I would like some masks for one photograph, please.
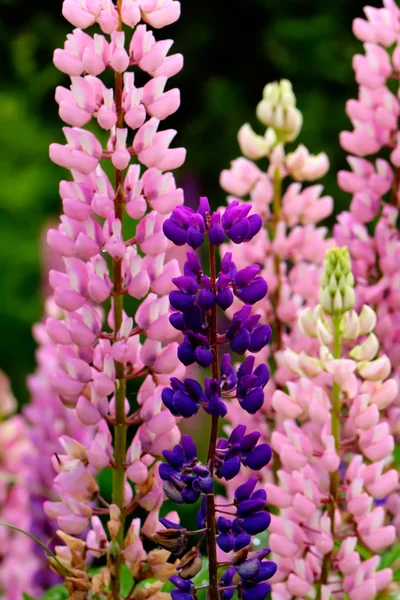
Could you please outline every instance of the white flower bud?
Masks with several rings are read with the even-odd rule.
[[[332,332],[330,326],[327,322],[323,322],[320,318],[317,322],[317,335],[319,340],[321,344],[326,346],[333,342],[333,338]]]
[[[314,338],[317,337],[316,320],[313,312],[310,307],[308,307],[302,311],[299,316],[299,326],[302,332],[309,336]]]
[[[376,356],[378,352],[379,348],[379,343],[378,339],[374,333],[370,333],[367,339],[360,345],[355,346],[350,352],[349,355],[352,358],[358,361],[369,361],[373,360]]]
[[[349,340],[353,340],[357,338],[360,334],[360,323],[359,318],[357,314],[354,310],[349,311],[351,312],[346,313],[344,318],[342,321],[342,335],[344,339]]]
[[[388,356],[384,355],[373,361],[369,362],[366,361],[359,363],[357,368],[359,373],[363,379],[370,381],[382,381],[386,379],[390,374],[391,370],[391,365]]]
[[[239,145],[244,156],[250,159],[255,160],[263,158],[269,153],[270,148],[264,137],[256,134],[249,124],[244,124],[240,129],[238,133],[238,139]]]
[[[301,129],[302,123],[302,116],[300,112],[296,107],[296,99],[292,89],[291,83],[287,80],[282,80],[279,82],[274,82],[266,85],[263,91],[263,98],[257,107],[256,112],[257,116],[261,123],[274,130],[279,140],[284,143],[285,142],[293,141],[298,135]]]
[[[373,331],[376,325],[376,321],[377,319],[375,311],[368,305],[364,305],[359,316],[360,330],[360,335],[365,335]]]

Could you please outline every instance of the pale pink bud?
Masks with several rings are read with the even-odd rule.
[[[391,370],[391,365],[388,356],[384,355],[373,361],[369,362],[363,362],[359,363],[357,369],[362,378],[371,381],[382,381],[386,379],[390,374]]]
[[[101,416],[97,408],[84,396],[80,396],[78,402],[76,406],[76,413],[79,419],[83,424],[88,426],[97,424],[101,420]]]
[[[120,73],[124,72],[128,68],[130,60],[129,56],[124,47],[125,36],[124,32],[118,31],[113,34],[113,40],[115,45],[111,57],[109,65],[116,71]]]
[[[270,148],[265,138],[256,134],[248,123],[241,127],[238,133],[238,140],[242,153],[248,158],[255,160],[257,160],[267,155],[270,149]]]

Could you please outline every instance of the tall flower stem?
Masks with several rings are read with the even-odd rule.
[[[208,494],[207,499],[207,545],[209,564],[209,596],[210,600],[219,600],[218,579],[217,550],[215,524],[215,500],[213,494]],[[211,310],[211,318],[209,339],[213,354],[212,373],[214,379],[219,379],[218,354],[217,329],[217,307],[215,303]],[[208,452],[208,463],[211,477],[214,477],[214,471],[215,455],[218,432],[218,423],[219,419],[217,415],[212,415],[211,431]],[[209,248],[210,276],[212,288],[216,296],[216,277],[215,254],[215,249],[214,245],[210,243]]]
[[[116,539],[119,549],[116,557],[112,574],[111,590],[113,600],[117,600],[120,596],[121,584],[121,553],[124,541],[124,527],[125,523],[124,508],[125,462],[127,429],[125,413],[126,382],[123,363],[115,362],[116,378],[115,405],[116,405],[115,414],[116,423],[114,427],[114,454],[115,468],[113,472],[112,491],[112,501],[121,511],[121,524]],[[122,260],[113,260],[114,294],[113,302],[114,330],[116,334],[121,327],[123,315],[123,285]],[[115,168],[115,217],[120,220],[122,226],[124,201],[123,184],[123,172]],[[122,98],[123,88],[122,73],[115,72],[115,100],[117,116],[117,127],[121,127],[123,123]],[[120,16],[121,0],[118,0],[117,9]],[[118,30],[122,30],[121,18]]]
[[[340,455],[340,420],[341,412],[340,387],[338,383],[333,382],[332,399],[331,422],[331,428],[335,443],[336,452]],[[334,522],[338,488],[338,473],[335,471],[330,474],[330,500],[328,506],[328,513],[331,520],[331,528],[333,540],[334,540],[334,533],[335,526]],[[340,359],[341,355],[341,328],[342,316],[332,316],[333,332],[334,337],[333,346],[333,359]],[[326,585],[330,570],[331,555],[327,554],[324,558],[322,566],[321,578],[321,582]],[[321,585],[318,585],[317,600],[321,600]]]
[[[273,301],[275,316],[274,320],[275,326],[275,339],[276,349],[278,350],[282,348],[282,324],[277,315],[277,309],[279,304],[281,283],[280,280],[280,259],[279,255],[275,253],[274,256],[274,268],[277,281],[276,289],[274,295]],[[273,183],[273,235],[275,238],[277,227],[277,225],[281,219],[281,207],[282,185],[282,177],[279,169],[278,168],[274,170]]]

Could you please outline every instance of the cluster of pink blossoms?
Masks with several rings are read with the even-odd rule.
[[[230,169],[222,171],[220,181],[222,188],[229,193],[228,202],[250,202],[256,211],[263,216],[264,225],[251,244],[239,246],[232,243],[222,246],[222,254],[229,250],[239,268],[253,262],[260,265],[262,274],[268,282],[269,293],[266,299],[256,304],[254,310],[262,316],[262,322],[271,324],[273,331],[272,345],[257,356],[257,361],[265,362],[269,359],[273,365],[271,380],[265,390],[264,417],[254,416],[254,428],[263,430],[268,440],[268,427],[264,419],[273,420],[272,395],[275,389],[282,389],[292,376],[282,363],[281,356],[284,348],[291,347],[294,351],[303,348],[310,352],[316,351],[315,341],[306,341],[297,325],[297,316],[300,309],[306,305],[313,306],[317,304],[321,267],[326,251],[333,243],[326,237],[328,229],[317,224],[330,215],[333,209],[333,199],[329,196],[321,196],[324,187],[318,184],[302,187],[302,182],[314,181],[326,174],[329,164],[326,154],[311,155],[301,143],[294,152],[285,152],[285,145],[295,140],[300,132],[302,120],[290,82],[284,80],[265,85],[262,99],[257,108],[257,117],[267,128],[264,136],[257,135],[246,123],[238,133],[239,143],[244,156],[232,161]],[[230,410],[230,418],[234,424],[241,423],[242,416],[233,404]],[[265,173],[253,162],[266,158],[270,162]]]
[[[398,224],[400,198],[398,187],[400,176],[400,136],[398,122],[400,114],[400,98],[397,90],[400,73],[400,9],[393,0],[384,0],[382,8],[365,7],[364,11],[367,19],[356,18],[353,24],[353,32],[364,44],[365,54],[354,56],[353,65],[359,89],[359,99],[347,101],[346,111],[354,127],[353,132],[345,131],[340,134],[341,147],[351,154],[347,159],[352,171],[341,171],[338,175],[339,186],[345,191],[353,195],[349,212],[340,213],[334,228],[334,237],[339,245],[347,245],[351,254],[354,275],[357,283],[357,297],[359,304],[366,303],[375,307],[377,318],[376,333],[391,362],[396,379],[400,377],[400,297],[399,293],[400,277],[400,240]],[[400,409],[400,397],[389,412],[393,431],[399,435]],[[383,151],[385,158],[375,157],[372,162],[363,157],[377,154]],[[369,223],[375,224],[372,229]]]
[[[373,600],[378,593],[390,586],[392,569],[379,569],[380,553],[396,541],[396,529],[392,521],[399,481],[398,471],[391,467],[394,442],[384,410],[395,400],[398,390],[397,382],[390,377],[391,366],[387,355],[379,355],[379,343],[374,331],[377,316],[367,304],[358,315],[353,309],[355,298],[353,287],[354,282],[347,250],[333,249],[327,253],[320,295],[320,304],[301,313],[299,323],[305,335],[318,340],[320,345],[318,358],[310,357],[304,352],[296,353],[289,348],[283,353],[286,365],[298,378],[288,384],[288,393],[276,390],[272,401],[281,421],[280,427],[272,433],[271,444],[280,460],[276,483],[265,484],[270,503],[279,508],[279,515],[272,518],[269,544],[278,563],[273,595],[273,600],[291,600],[292,596],[303,597],[316,589],[316,597],[322,600],[341,599],[347,596],[352,600]]]
[[[161,583],[176,571],[173,563],[166,564],[169,553],[163,550],[146,553],[139,533],[151,536],[159,527],[158,512],[164,498],[156,457],[181,439],[175,419],[162,403],[161,392],[172,376],[182,378],[185,369],[177,359],[176,331],[169,322],[170,308],[168,294],[173,288],[172,279],[181,274],[178,260],[169,253],[171,244],[161,231],[164,220],[177,205],[183,204],[183,194],[170,171],[180,166],[186,157],[184,148],[168,148],[177,131],[169,130],[158,131],[161,121],[176,111],[180,102],[178,89],[163,92],[169,78],[180,71],[184,63],[180,54],[167,56],[172,40],[157,41],[144,22],[159,29],[179,19],[180,2],[144,0],[125,2],[77,2],[64,0],[63,15],[77,28],[68,37],[63,49],[54,51],[55,65],[71,77],[71,88],[58,87],[56,94],[60,116],[69,125],[63,129],[67,144],[51,144],[50,157],[59,165],[71,170],[72,180],[59,184],[64,213],[58,228],[48,231],[48,245],[63,257],[65,270],[49,272],[54,301],[61,313],[47,318],[46,331],[53,344],[51,384],[64,405],[73,409],[79,422],[91,429],[91,439],[77,439],[74,433],[64,432],[59,441],[63,450],[55,455],[52,462],[57,474],[54,484],[59,500],[46,502],[45,512],[58,523],[58,535],[66,544],[55,549],[63,568],[53,561],[52,567],[65,577],[70,597],[85,599],[87,592],[100,593],[107,588],[119,598],[121,565],[125,562],[137,581],[151,577],[160,580],[152,585],[147,597],[163,598]],[[103,468],[113,469],[113,498],[110,506],[102,496],[94,475]],[[91,579],[84,559],[107,555],[107,566]],[[109,137],[105,149],[95,135],[82,127],[94,117]],[[125,533],[125,520],[138,506],[150,512],[144,524],[135,517]],[[134,407],[128,400],[130,380],[142,379]],[[124,311],[124,298],[128,296],[140,302],[133,318]],[[114,88],[108,88],[98,77],[107,67],[114,72]],[[132,65],[149,77],[144,87],[136,87]],[[110,159],[115,171],[111,182],[99,161]],[[89,35],[81,30],[97,22],[105,35]],[[132,238],[124,233],[123,222],[127,214],[133,221]],[[135,30],[126,45],[123,24]],[[108,519],[107,533],[100,519],[103,514]],[[129,427],[134,429],[127,445]],[[137,162],[130,165],[132,155]]]
[[[28,460],[33,450],[26,424],[21,416],[14,414],[17,407],[16,401],[12,394],[6,376],[0,372],[0,470],[1,474],[0,483],[0,520],[27,531],[31,530],[34,518],[31,510],[30,499],[30,490],[27,482],[30,472]],[[0,596],[6,600],[21,600],[23,592],[34,594],[41,592],[41,586],[34,583],[34,577],[40,565],[40,559],[35,555],[33,542],[23,534],[1,525],[0,530]],[[25,566],[21,571],[21,564]]]

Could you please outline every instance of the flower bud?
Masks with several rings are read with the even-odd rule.
[[[375,327],[377,318],[374,310],[368,305],[364,305],[359,316],[360,330],[359,335],[365,335],[371,332]]]
[[[379,342],[377,338],[374,333],[370,333],[367,339],[360,345],[355,346],[350,352],[349,356],[355,360],[360,361],[370,361],[374,359],[378,352],[379,348]]]
[[[302,311],[299,316],[299,326],[302,332],[311,337],[317,337],[317,326],[315,317],[313,312],[311,308],[308,307]]]
[[[165,529],[159,531],[154,534],[153,539],[158,545],[172,553],[179,554],[184,550],[187,544],[186,529]]]
[[[357,314],[354,310],[349,311],[351,312],[346,313],[345,317],[342,322],[342,330],[341,332],[344,339],[349,340],[355,340],[360,334],[360,320]]]
[[[240,129],[238,133],[238,139],[239,145],[244,156],[253,160],[258,160],[266,156],[269,152],[271,148],[268,140],[261,136],[255,133],[251,126],[248,124],[244,124]]]
[[[182,579],[191,579],[197,575],[201,571],[202,565],[202,556],[197,548],[193,547],[187,554],[183,556],[177,568],[179,575]]]
[[[257,107],[256,114],[261,123],[274,130],[280,142],[292,142],[298,135],[302,126],[302,116],[300,112],[296,107],[296,99],[292,89],[291,83],[287,80],[282,80],[278,82],[269,83],[264,89],[263,94],[263,98]]]
[[[342,248],[333,248],[328,250],[325,256],[324,263],[324,270],[321,283],[320,302],[326,313],[333,315],[341,315],[352,308],[355,302],[354,283],[354,278],[351,271],[350,256],[346,247]]]
[[[333,337],[330,325],[325,321],[320,320],[322,319],[318,319],[316,328],[317,332],[317,336],[321,344],[326,346],[332,343],[333,339]]]

